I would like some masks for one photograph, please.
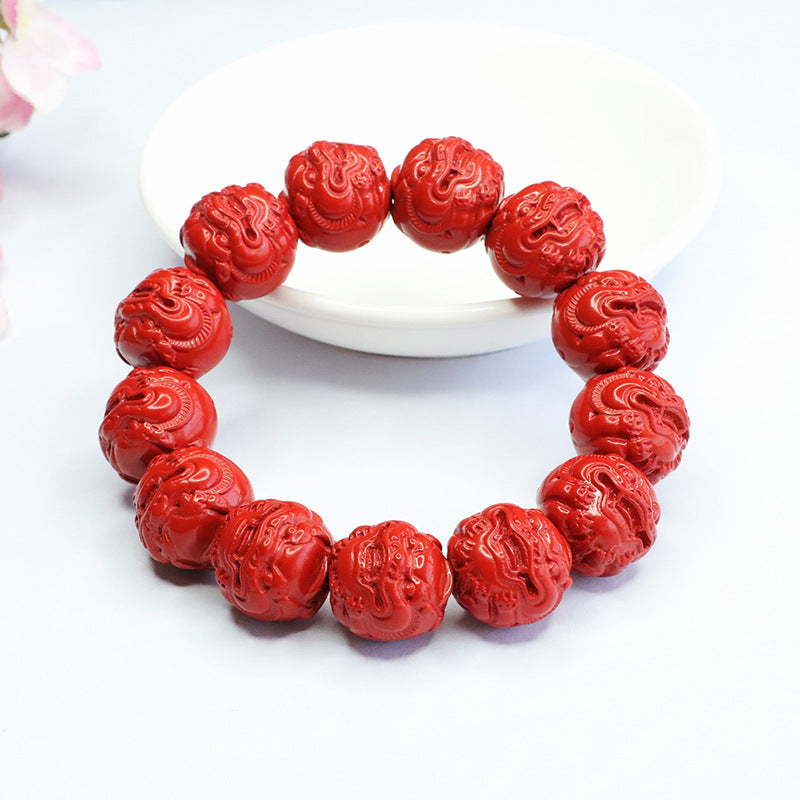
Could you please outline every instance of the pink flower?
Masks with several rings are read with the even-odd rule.
[[[66,23],[52,10],[42,7],[40,0],[0,0],[1,21],[8,32],[0,53],[0,130],[10,131],[23,126],[34,109],[48,112],[60,104],[66,91],[66,76],[80,74],[88,69],[100,67],[101,60],[93,44],[85,37]]]
[[[15,93],[0,69],[0,135],[18,130],[26,126],[34,110],[33,105]]]

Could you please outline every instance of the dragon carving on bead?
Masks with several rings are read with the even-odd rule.
[[[402,521],[387,521],[374,526],[362,526],[334,545],[330,571],[331,605],[336,618],[355,634],[364,638],[386,641],[406,639],[438,628],[442,620],[446,604],[452,590],[452,573],[436,537],[418,531],[414,526]]]
[[[613,453],[621,456],[638,468],[654,483],[678,467],[689,437],[690,422],[685,404],[667,381],[651,372],[630,367],[591,378],[576,398],[571,409],[569,419],[570,432],[578,453]]]
[[[332,540],[329,531],[317,514],[299,503],[269,499],[248,503],[234,510],[211,548],[210,558],[218,585],[227,601],[244,613],[257,619],[268,621],[306,619],[314,615],[323,603],[328,591],[328,566]]]
[[[370,146],[319,141],[291,158],[285,172],[286,191],[281,194],[298,228],[300,239],[307,245],[338,252],[353,250],[368,243],[382,227],[389,212],[391,197],[391,188],[382,162],[376,150]]]
[[[172,269],[156,270],[147,277],[120,303],[115,316],[115,341],[118,352],[123,359],[134,366],[166,365],[185,372],[193,377],[199,377],[218,363],[226,353],[232,337],[232,326],[224,298],[211,282],[182,266]]]
[[[512,290],[525,297],[538,298],[551,297],[573,283],[582,275],[596,268],[605,253],[605,238],[602,219],[592,208],[587,197],[575,189],[562,186],[552,181],[545,181],[528,187],[504,199],[495,215],[486,238],[486,248],[496,273]]]
[[[206,195],[194,205],[180,232],[180,240],[186,252],[185,263],[188,268],[205,276],[215,284],[226,298],[235,301],[262,296],[272,291],[284,281],[294,262],[298,236],[297,229],[284,202],[267,191],[260,184],[252,183],[243,186],[233,185]]]
[[[454,570],[455,580],[454,596],[463,607],[479,620],[496,627],[508,627],[527,624],[540,620],[552,612],[571,583],[570,572],[572,557],[566,541],[542,512],[536,509],[526,509],[510,504],[497,504],[460,522],[448,544],[448,558]]]
[[[669,342],[666,308],[662,297],[645,279],[623,270],[611,270],[587,274],[555,298],[552,322],[552,336],[557,352],[577,372],[586,378],[594,374],[610,372],[628,366],[646,370],[653,370],[666,354]]]
[[[595,577],[616,575],[632,562],[642,557],[654,544],[660,511],[652,485],[638,469],[617,455],[583,455],[572,458],[552,471],[545,479],[539,491],[539,502],[543,511],[566,539],[572,551],[573,567],[577,572]]]
[[[135,491],[136,523],[142,543],[156,561],[188,569],[209,568],[209,549],[231,511],[239,505],[253,500],[253,493],[249,481],[239,467],[224,456],[204,447],[188,447],[153,458]]]
[[[135,368],[114,390],[108,400],[99,433],[101,448],[106,458],[124,479],[136,483],[142,476],[149,462],[158,455],[186,446],[210,446],[216,432],[217,418],[213,402],[203,388],[188,375],[168,367]]]
[[[468,142],[456,136],[440,139],[426,139],[411,150],[402,164],[393,171],[391,183],[393,196],[392,215],[397,226],[419,245],[438,252],[451,253],[470,246],[485,234],[504,192],[504,175],[502,169],[487,152],[475,148]]]

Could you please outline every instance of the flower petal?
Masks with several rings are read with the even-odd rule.
[[[51,111],[61,103],[66,93],[66,79],[28,42],[22,42],[9,36],[5,41],[0,56],[0,67],[13,91],[41,111]]]
[[[0,4],[0,12],[12,34],[15,33],[17,26],[17,8],[18,0],[3,0]]]
[[[79,74],[89,69],[98,68],[102,63],[98,52],[90,40],[62,20],[57,13],[34,2],[26,10],[28,15],[27,36],[42,54],[46,55],[56,69],[69,75]]]
[[[21,129],[27,125],[34,110],[34,106],[18,95],[11,87],[3,74],[0,70],[0,132],[7,133]]]

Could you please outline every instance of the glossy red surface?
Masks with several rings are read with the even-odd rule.
[[[120,357],[133,366],[170,366],[197,378],[217,365],[225,355],[231,342],[233,330],[229,312],[222,294],[209,280],[183,267],[153,271],[119,305],[116,312],[114,340]]]
[[[244,505],[233,511],[211,548],[210,557],[217,582],[226,600],[246,615],[265,621],[282,621],[308,618],[314,615],[324,602],[328,589],[327,573],[332,539],[320,516],[299,503],[269,499]]]
[[[363,638],[384,641],[407,639],[437,629],[441,623],[453,583],[451,568],[443,555],[440,542],[431,535],[420,532],[407,522],[388,521],[374,526],[360,526],[350,536],[335,543],[330,568],[331,607],[338,620],[354,634]]]
[[[584,378],[630,366],[646,370],[653,370],[666,354],[669,341],[666,306],[660,294],[645,279],[623,270],[611,270],[586,274],[555,298],[551,330],[555,348],[568,365]]]
[[[638,468],[654,483],[677,467],[689,437],[689,418],[683,401],[666,380],[650,372],[633,368],[625,368],[608,374],[595,376],[588,381],[573,403],[569,418],[570,432],[577,451],[581,453],[604,453],[620,455]]]
[[[440,139],[426,139],[410,151],[402,164],[393,171],[391,182],[393,195],[392,216],[396,225],[417,244],[434,251],[448,253],[468,247],[485,234],[504,191],[503,169],[485,151],[474,148],[469,142],[456,136]]]
[[[189,447],[158,456],[150,462],[135,491],[136,523],[142,543],[155,561],[189,569],[210,568],[209,550],[231,510],[254,499],[250,482],[237,465],[222,455],[204,447]]]
[[[510,504],[496,504],[462,521],[449,541],[447,555],[454,572],[454,595],[459,604],[480,621],[496,627],[508,627],[536,622],[549,614],[557,607],[565,591],[571,584],[570,571],[572,560],[570,549],[563,537],[539,509],[526,509]]]
[[[256,182],[243,186],[231,186],[206,195],[194,205],[180,232],[180,240],[186,252],[185,259],[186,266],[210,279],[227,299],[236,301],[264,296],[278,287],[286,278],[294,262],[298,238],[297,229],[284,202],[274,196]]]
[[[201,386],[190,376],[169,367],[134,368],[114,389],[107,403],[99,434],[101,448],[106,459],[125,480],[135,483],[142,477],[150,461],[157,456],[187,446],[210,446],[217,430],[217,416],[213,401]]]
[[[574,571],[596,577],[616,575],[632,562],[642,557],[654,544],[660,511],[652,485],[640,471],[618,456],[610,455],[586,455],[572,458],[552,471],[545,479],[539,491],[539,502],[544,512],[567,541],[572,551]]]
[[[563,187],[551,180],[531,185],[504,199],[493,219],[485,241],[486,248],[498,277],[517,294],[533,298],[551,297],[569,286],[579,278],[597,267],[606,251],[602,220],[582,193],[570,187]]]
[[[306,245],[337,252],[353,250],[368,243],[382,227],[389,212],[391,197],[391,187],[382,162],[376,150],[369,146],[319,141],[292,157],[285,172],[286,191],[282,195],[297,226],[300,238]]]

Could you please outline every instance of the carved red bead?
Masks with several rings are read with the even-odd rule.
[[[407,639],[437,629],[441,623],[453,583],[451,568],[443,554],[440,542],[431,535],[419,532],[414,526],[402,521],[387,521],[374,526],[360,526],[346,538],[335,542],[330,567],[330,599],[333,612],[337,619],[354,634],[363,638],[384,641]]]
[[[169,367],[134,368],[114,389],[107,403],[99,434],[101,448],[106,459],[125,480],[135,483],[142,477],[150,461],[158,455],[188,446],[210,446],[217,430],[217,416],[213,401],[201,386],[190,376]]]
[[[690,423],[685,404],[666,380],[650,372],[630,367],[591,378],[576,398],[570,411],[569,424],[572,439],[578,453],[603,453],[620,455],[638,468],[654,483],[677,467],[688,440]]]
[[[188,447],[155,457],[149,464],[135,491],[136,523],[142,543],[156,561],[188,569],[210,568],[209,550],[231,511],[240,505],[253,501],[253,492],[250,482],[238,466],[221,454],[204,447]]]
[[[227,299],[236,301],[264,296],[278,287],[286,278],[294,262],[298,238],[297,229],[284,202],[267,191],[260,184],[251,183],[244,186],[233,185],[206,195],[194,205],[180,232],[180,240],[186,252],[185,259],[186,266],[210,279]]]
[[[456,136],[440,139],[426,139],[411,150],[402,164],[393,171],[391,182],[393,195],[392,216],[396,225],[417,244],[434,251],[448,253],[468,247],[485,234],[502,196],[504,188],[503,170],[485,151],[474,148],[469,142]]]
[[[454,572],[454,596],[460,605],[480,621],[495,627],[509,627],[533,623],[550,614],[560,602],[564,592],[571,584],[570,571],[572,560],[570,549],[563,537],[543,513],[537,509],[526,509],[510,504],[496,504],[462,521],[449,541],[447,555]]]
[[[265,621],[283,621],[309,618],[315,614],[324,602],[328,589],[327,575],[332,539],[319,515],[299,503],[269,499],[246,504],[233,511],[211,548],[210,557],[217,582],[226,600],[244,614]]]
[[[572,551],[574,571],[596,577],[616,575],[632,562],[642,557],[654,544],[660,511],[652,485],[642,473],[617,455],[585,455],[572,458],[552,471],[545,479],[539,491],[539,502],[544,512],[567,541]]]
[[[391,201],[391,187],[383,164],[375,148],[369,146],[319,141],[291,158],[285,173],[286,190],[280,197],[285,200],[298,229],[300,239],[307,245],[338,252],[353,250],[366,244],[378,233],[388,215]]]
[[[493,219],[485,241],[492,265],[499,278],[517,294],[532,298],[550,297],[565,289],[586,273],[597,268],[605,252],[605,239],[602,220],[581,192],[550,181],[531,185],[504,199]]]
[[[233,331],[230,316],[222,294],[211,282],[183,267],[156,270],[141,282],[118,306],[115,318],[115,344],[122,359],[133,366],[170,366],[196,378],[220,363],[229,348]]]
[[[660,294],[645,279],[623,270],[611,270],[586,274],[555,297],[551,329],[554,346],[559,354],[571,368],[583,377],[610,372],[628,366],[646,370],[654,369],[666,354],[669,341],[666,306]]]

